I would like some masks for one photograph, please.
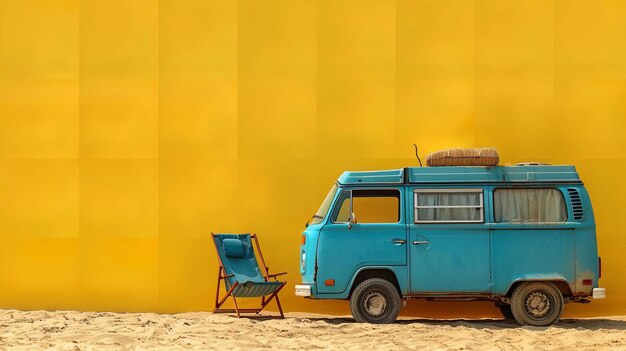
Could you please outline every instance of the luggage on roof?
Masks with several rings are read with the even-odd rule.
[[[442,150],[428,154],[426,157],[426,162],[427,166],[496,166],[499,162],[499,154],[496,148],[490,147],[486,147],[482,148],[455,148]]]

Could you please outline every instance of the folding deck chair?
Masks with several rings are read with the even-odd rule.
[[[277,295],[287,282],[277,281],[277,277],[286,273],[269,274],[269,270],[263,258],[256,234],[217,234],[211,233],[218,254],[219,270],[214,313],[236,313],[239,318],[241,313],[259,313],[272,299],[276,300],[281,318],[285,318]],[[261,297],[261,306],[256,308],[239,309],[237,302],[238,297]],[[232,297],[236,309],[220,309],[228,297]],[[227,290],[226,295],[220,299],[220,284],[223,279]],[[255,254],[255,250],[251,241],[254,240],[258,257]]]

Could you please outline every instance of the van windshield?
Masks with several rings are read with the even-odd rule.
[[[309,224],[318,224],[322,222],[326,215],[328,211],[332,201],[334,198],[338,188],[336,183],[330,190],[319,208],[316,213],[308,223]]]

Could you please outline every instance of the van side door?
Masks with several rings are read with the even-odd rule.
[[[408,188],[412,197],[413,210],[409,216],[410,293],[418,295],[457,293],[470,293],[489,294],[491,290],[490,245],[489,223],[485,219],[485,191],[482,187],[470,186],[461,188],[426,188],[420,187]]]

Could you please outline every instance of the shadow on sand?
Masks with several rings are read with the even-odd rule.
[[[521,327],[514,320],[494,319],[448,319],[444,320],[432,319],[423,319],[421,318],[411,319],[403,317],[393,324],[402,325],[422,324],[436,326],[449,326],[454,327],[461,326],[479,329],[502,329],[521,328],[540,331],[550,328],[575,329],[582,330],[626,330],[626,321],[613,319],[561,319],[558,324],[550,327],[535,327],[527,326]],[[345,317],[311,317],[306,319],[313,321],[319,321],[335,325],[350,323],[356,323],[353,318]],[[267,320],[272,318],[265,318],[262,320]],[[287,316],[286,318],[293,318]]]

